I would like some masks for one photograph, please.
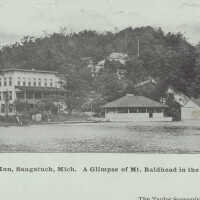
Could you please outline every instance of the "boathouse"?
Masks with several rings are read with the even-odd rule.
[[[114,101],[110,102],[105,105],[104,104],[105,113],[105,117],[107,121],[158,121],[172,121],[172,117],[165,117],[164,114],[165,110],[168,106],[143,96],[136,96],[132,94],[127,94],[127,95],[120,98]]]

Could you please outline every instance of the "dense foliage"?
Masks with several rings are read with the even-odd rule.
[[[65,74],[68,82],[66,86],[67,92],[67,97],[66,102],[70,111],[75,108],[81,109],[86,102],[94,99],[94,106],[98,101],[98,106],[106,102],[114,99],[128,92],[134,92],[134,88],[135,84],[150,77],[154,78],[159,83],[157,91],[160,94],[154,94],[158,99],[166,86],[170,85],[187,95],[197,97],[200,93],[200,44],[195,47],[188,43],[182,34],[178,33],[170,33],[164,34],[160,27],[158,30],[148,26],[134,29],[128,28],[117,33],[105,32],[107,33],[98,33],[94,31],[84,31],[77,33],[72,33],[68,34],[64,32],[56,33],[39,38],[25,37],[19,42],[10,46],[3,47],[0,52],[0,68],[11,68],[15,67],[29,69],[33,68],[43,70],[56,70]],[[127,54],[129,58],[125,65],[119,63],[106,60],[106,58],[113,52],[121,52]],[[105,58],[106,61],[105,67],[97,74],[94,77],[88,67],[87,59],[83,58],[90,58],[94,65]],[[119,78],[116,73],[117,69],[124,69],[124,74],[123,78]],[[140,55],[138,58],[138,39],[140,42]]]

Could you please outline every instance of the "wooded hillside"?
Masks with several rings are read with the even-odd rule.
[[[170,33],[164,34],[161,28],[157,29],[148,26],[133,29],[128,28],[116,33],[107,32],[105,33],[98,33],[94,31],[84,31],[77,33],[72,33],[68,34],[64,31],[45,36],[41,38],[25,37],[19,42],[10,46],[3,47],[0,52],[0,68],[18,68],[48,70],[56,70],[66,75],[68,79],[68,84],[67,88],[72,99],[68,101],[80,107],[86,106],[90,99],[95,104],[102,103],[116,98],[128,92],[133,92],[135,84],[150,77],[154,78],[159,84],[157,97],[161,94],[168,85],[170,85],[187,95],[197,97],[200,93],[200,45],[194,46],[187,42],[183,35],[179,33]],[[88,58],[92,60],[94,65],[105,58],[106,61],[105,66],[97,75],[92,76],[90,68],[88,68],[88,64],[84,58]],[[110,61],[106,59],[112,52],[120,52],[128,55],[129,59],[123,66],[119,63]],[[115,72],[121,67],[124,71],[124,77],[120,79]],[[140,42],[140,55],[138,58],[138,39]],[[78,98],[78,103],[73,100]]]

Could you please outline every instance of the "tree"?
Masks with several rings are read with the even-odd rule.
[[[181,119],[181,108],[180,104],[175,101],[173,94],[170,94],[167,99],[166,102],[167,105],[169,106],[166,112],[166,115],[172,117],[174,121],[180,121]]]
[[[87,82],[83,79],[82,80],[81,74],[77,71],[70,71],[66,76],[66,84],[64,87],[66,91],[66,95],[65,100],[69,114],[71,114],[74,109],[81,109],[81,106],[84,102],[89,89],[89,86]]]
[[[121,96],[125,93],[127,85],[123,80],[119,80],[117,74],[109,73],[106,72],[108,71],[105,71],[98,76],[95,83],[97,92],[98,94],[99,92],[106,102],[108,101],[111,101]]]
[[[137,84],[138,82],[143,81],[147,78],[148,78],[148,73],[147,73],[145,68],[144,66],[144,62],[139,58],[135,56],[134,56],[128,61],[127,62],[125,68],[126,68],[127,74],[127,79],[131,81],[133,85]]]
[[[66,85],[67,95],[66,101],[70,113],[74,109],[81,109],[81,104],[85,103],[90,92],[94,91],[102,96],[105,101],[114,99],[127,92],[134,92],[134,86],[139,82],[151,77],[157,80],[166,86],[171,85],[179,91],[183,92],[187,95],[194,96],[198,96],[200,86],[199,79],[200,70],[198,70],[200,61],[200,44],[194,48],[184,37],[181,33],[170,33],[164,34],[161,28],[157,29],[149,26],[144,27],[129,28],[113,33],[110,32],[100,33],[90,30],[85,30],[78,33],[73,33],[64,28],[59,33],[55,33],[36,38],[29,36],[24,37],[21,41],[12,45],[3,47],[0,51],[0,69],[12,67],[30,69],[34,68],[42,70],[55,70],[67,76],[68,85]],[[90,57],[94,64],[102,60],[107,59],[109,55],[114,52],[120,52],[129,55],[129,60],[124,66],[117,62],[111,62],[107,60],[103,69],[94,79],[91,75],[91,72],[86,63],[81,62],[83,58]],[[122,80],[118,80],[116,73],[120,70],[126,72],[125,76]],[[138,46],[137,47],[138,39],[140,42],[140,57],[137,56]],[[159,93],[162,93],[162,86]]]

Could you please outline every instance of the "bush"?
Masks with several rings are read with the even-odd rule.
[[[0,121],[3,122],[12,123],[16,123],[17,122],[16,117],[17,116],[0,116]]]
[[[173,95],[169,95],[167,99],[167,101],[168,109],[167,109],[165,114],[168,116],[172,117],[173,121],[180,121],[181,119],[181,108],[180,104],[176,102]]]

